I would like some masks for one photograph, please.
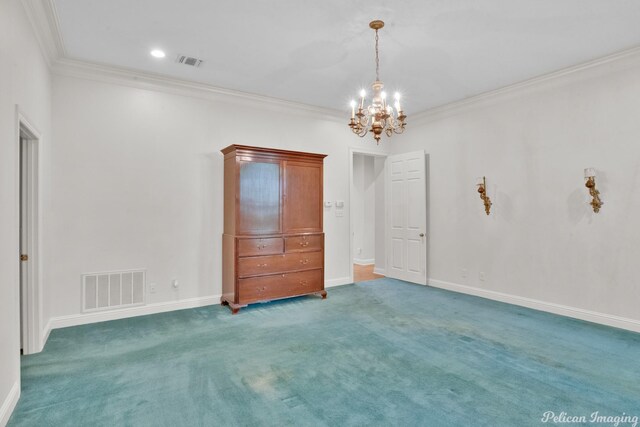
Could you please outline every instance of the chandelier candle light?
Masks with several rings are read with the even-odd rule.
[[[405,121],[406,117],[400,105],[400,94],[396,92],[394,97],[395,101],[394,106],[387,104],[387,94],[382,90],[384,86],[379,76],[378,30],[384,27],[384,22],[380,20],[374,20],[368,25],[375,30],[376,79],[372,85],[373,92],[372,103],[365,108],[364,104],[366,93],[364,89],[360,92],[360,101],[359,106],[354,99],[351,102],[351,118],[349,126],[354,133],[361,137],[365,136],[370,130],[373,134],[378,145],[383,131],[389,138],[394,133],[398,134],[403,133],[406,125]]]

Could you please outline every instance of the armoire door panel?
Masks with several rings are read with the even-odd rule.
[[[266,234],[271,233],[276,234],[281,232],[281,162],[255,161],[240,160],[239,164],[238,217],[238,234]]]
[[[323,213],[322,204],[322,165],[290,161],[285,161],[284,166],[284,192],[283,227],[285,233],[304,232],[322,231],[322,217]]]

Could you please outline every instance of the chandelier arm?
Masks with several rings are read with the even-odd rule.
[[[360,116],[359,123],[360,125],[366,128],[368,126],[369,122],[369,118],[370,116],[366,113],[365,112],[361,118]]]
[[[397,134],[400,134],[404,132],[405,128],[405,124],[403,121],[400,125],[395,128],[394,128],[393,132]]]
[[[366,127],[365,127],[360,130],[361,131],[355,132],[354,130],[354,133],[360,137],[364,137],[368,132],[368,128]]]

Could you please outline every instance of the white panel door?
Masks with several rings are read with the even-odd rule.
[[[424,151],[418,151],[387,157],[387,183],[386,183],[388,207],[387,224],[387,249],[388,253],[387,276],[393,278],[426,285],[427,272],[426,247],[426,188],[425,155]]]

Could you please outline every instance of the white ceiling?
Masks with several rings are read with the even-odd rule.
[[[403,92],[407,114],[435,107],[640,45],[640,0],[402,0],[215,0],[54,0],[67,57],[166,75],[177,78],[324,107],[348,110],[348,102],[364,85],[368,88],[375,77],[373,31],[368,28],[369,21],[380,18],[388,24],[380,32],[381,78],[390,92],[397,90]],[[205,64],[197,69],[174,63],[175,56],[180,53],[204,59]],[[153,47],[167,51],[167,58],[159,61],[148,54]]]

